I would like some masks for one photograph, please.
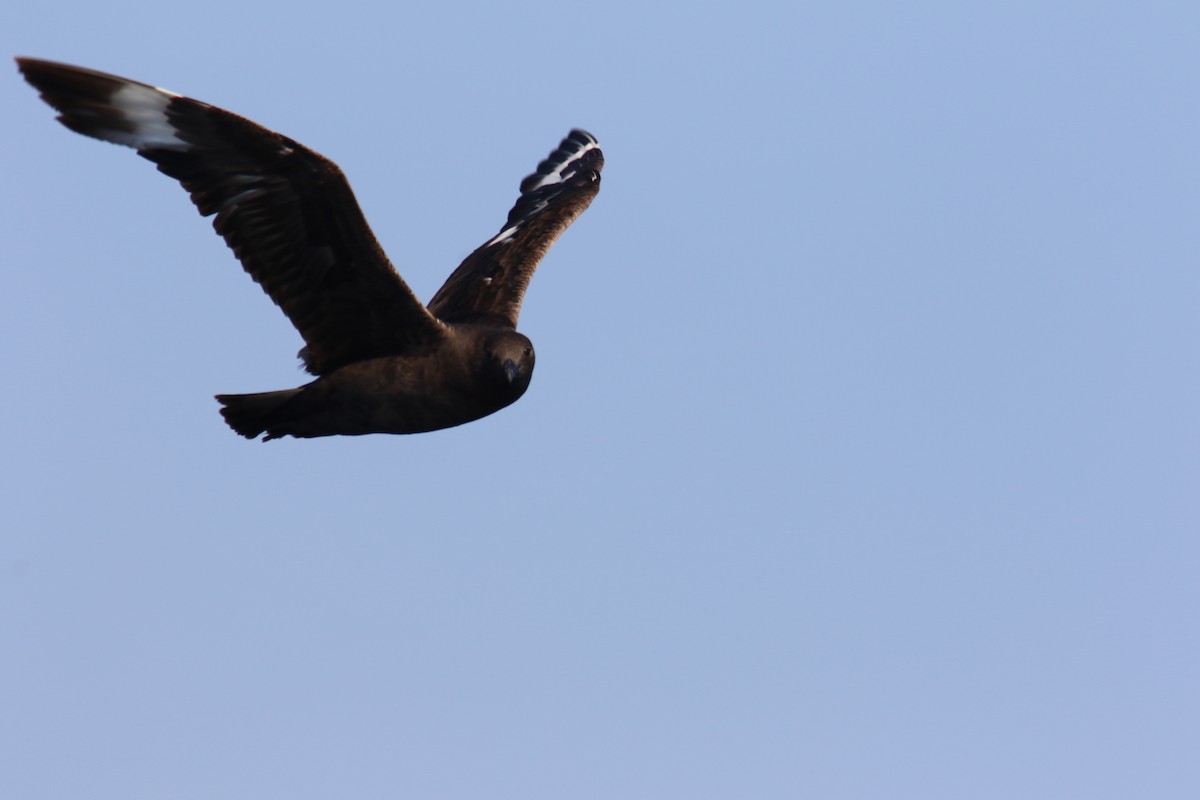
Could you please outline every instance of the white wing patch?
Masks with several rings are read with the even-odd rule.
[[[149,148],[186,149],[187,145],[180,137],[168,119],[166,111],[171,101],[181,95],[156,87],[131,82],[123,85],[112,96],[109,102],[113,108],[119,111],[131,130],[109,129],[104,130],[107,140],[137,149]]]
[[[590,151],[599,151],[599,145],[596,139],[585,131],[574,129],[548,157],[539,164],[536,172],[526,177],[521,184],[521,196],[510,213],[508,224],[482,247],[502,246],[510,242],[525,224],[546,210],[552,200],[561,194],[562,185],[573,179],[583,163],[594,160],[585,158]]]
[[[525,220],[523,219],[516,224],[506,227],[498,234],[483,245],[485,247],[502,244],[513,238]]]
[[[559,150],[540,166],[535,180],[522,187],[524,191],[533,191],[549,185],[566,181],[573,177],[581,159],[587,152],[600,149],[597,140],[582,130],[575,130],[568,138],[563,140]],[[575,137],[587,140],[583,142],[577,141]],[[541,174],[544,168],[549,168],[548,172]],[[558,159],[553,157],[562,154]]]

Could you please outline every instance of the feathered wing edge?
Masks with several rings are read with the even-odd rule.
[[[523,296],[538,265],[556,239],[590,204],[598,192],[604,159],[597,140],[589,133],[575,128],[521,185],[521,193],[500,232],[471,253],[451,275],[429,303],[429,310],[438,318],[449,322],[487,319],[516,327]]]
[[[131,147],[183,185],[203,216],[214,215],[213,224],[249,273],[293,323],[307,344],[301,354],[309,371],[319,375],[356,360],[403,351],[441,339],[445,330],[400,278],[377,243],[343,174],[335,164],[292,140],[227,111],[154,86],[92,70],[29,58],[16,58],[23,76],[56,111],[61,124],[83,135]]]

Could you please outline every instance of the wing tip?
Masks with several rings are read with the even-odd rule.
[[[597,138],[582,128],[574,128],[561,141],[557,147],[538,166],[536,170],[521,181],[520,192],[525,193],[546,187],[567,182],[582,172],[590,172],[589,182],[597,182],[604,162]]]
[[[26,57],[15,57],[23,78],[39,93],[42,100],[59,112],[58,121],[76,133],[140,150],[152,148],[183,150],[189,147],[176,130],[168,115],[171,104],[182,97],[175,92],[109,73],[62,63]]]

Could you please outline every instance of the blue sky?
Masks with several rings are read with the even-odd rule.
[[[597,135],[607,157],[601,196],[552,249],[527,294],[520,325],[539,352],[532,388],[516,405],[472,425],[428,435],[247,443],[225,428],[211,395],[297,386],[298,334],[247,277],[178,187],[131,153],[63,130],[12,67],[0,90],[5,109],[0,332],[3,529],[0,562],[0,797],[41,798],[922,798],[1194,797],[1200,789],[1200,693],[1198,249],[1200,10],[1194,3],[438,4],[419,6],[210,3],[202,7],[66,2],[5,9],[0,25],[3,52],[63,60],[152,82],[235,111],[301,141],[342,165],[379,240],[412,288],[427,300],[466,253],[498,231],[523,176],[575,125]]]

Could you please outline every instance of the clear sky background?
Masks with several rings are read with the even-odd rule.
[[[0,449],[0,797],[16,800],[368,799],[1189,798],[1200,796],[1200,280],[1197,227],[1200,210],[1200,6],[1193,2],[501,3],[64,2],[8,4],[0,14],[0,51],[68,61],[144,80],[217,104],[292,136],[342,165],[379,239],[414,290],[427,300],[463,256],[498,231],[521,180],[573,125],[593,131],[608,158],[600,197],[555,246],[532,282],[519,327],[536,342],[539,363],[529,392],[513,407],[460,429],[416,436],[246,442],[224,426],[211,395],[298,386],[297,336],[174,184],[129,151],[66,132],[9,63],[3,101]]]

